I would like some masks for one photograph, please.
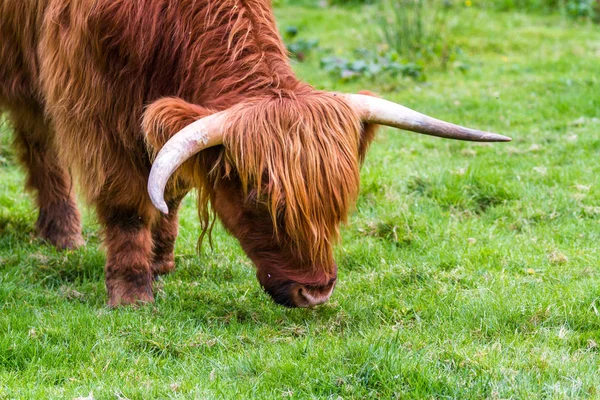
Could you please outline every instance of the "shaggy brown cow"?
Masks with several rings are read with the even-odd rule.
[[[152,275],[168,273],[174,268],[173,249],[178,230],[177,211],[181,199],[192,188],[199,190],[198,210],[204,233],[209,229],[212,209],[256,265],[259,282],[275,301],[286,306],[311,306],[326,301],[335,286],[337,268],[332,256],[332,245],[359,192],[359,167],[378,123],[438,136],[467,140],[502,141],[510,139],[447,124],[373,97],[320,92],[295,78],[274,21],[269,0],[1,0],[0,5],[0,109],[6,112],[13,126],[20,159],[28,172],[27,187],[37,195],[39,235],[59,248],[72,248],[83,244],[79,215],[72,189],[71,172],[76,177],[88,202],[94,205],[103,228],[106,251],[106,280],[110,306],[153,300]],[[163,214],[154,207],[146,190],[148,184],[152,199]],[[156,155],[152,177],[148,178]]]

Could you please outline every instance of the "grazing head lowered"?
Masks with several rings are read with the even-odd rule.
[[[296,78],[277,30],[270,0],[1,0],[0,13],[0,111],[6,112],[14,128],[20,159],[28,173],[27,187],[36,193],[40,215],[37,226],[39,235],[59,247],[75,247],[83,243],[77,207],[71,188],[71,173],[78,179],[86,199],[94,206],[104,231],[106,283],[111,306],[153,301],[152,278],[174,269],[173,249],[178,230],[177,210],[183,196],[194,187],[198,190],[198,210],[204,234],[210,230],[212,210],[256,265],[259,282],[277,303],[292,307],[310,307],[327,301],[338,278],[332,248],[359,192],[359,168],[379,124],[446,138],[481,141],[505,141],[509,138],[445,123],[370,95],[331,93],[316,90]]]
[[[168,179],[191,157],[214,146],[223,146],[222,162],[224,166],[221,172],[200,180],[201,199],[208,199],[225,226],[239,241],[247,254],[257,266],[257,275],[261,284],[277,303],[291,307],[308,307],[324,303],[332,293],[337,277],[337,266],[333,258],[332,247],[338,237],[339,224],[345,220],[359,192],[359,167],[378,123],[440,137],[477,141],[508,141],[506,137],[461,127],[431,118],[391,102],[361,94],[352,95],[322,92],[307,88],[271,97],[251,99],[226,110],[201,118],[182,129],[167,142],[154,161],[148,187],[150,196],[156,207],[165,214],[169,212],[163,196]],[[157,126],[156,121],[146,121],[146,126]],[[201,203],[201,216],[206,205]]]

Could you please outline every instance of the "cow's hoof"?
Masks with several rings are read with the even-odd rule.
[[[173,259],[173,255],[163,258],[155,259],[152,264],[152,270],[155,280],[159,276],[168,274],[175,269],[175,263]]]
[[[38,232],[38,236],[43,240],[46,241],[55,247],[60,250],[73,250],[83,246],[85,242],[80,232],[68,234],[60,233],[53,231],[55,232]]]
[[[107,282],[107,286],[109,298],[108,306],[112,308],[129,305],[141,305],[154,302],[154,297],[152,291],[152,287],[151,283],[146,284],[141,286],[135,285],[128,281],[122,280],[112,280]]]
[[[69,202],[64,202],[47,208],[41,208],[36,225],[37,236],[61,250],[75,249],[84,245],[85,242],[81,233],[80,220],[78,212],[74,205]]]

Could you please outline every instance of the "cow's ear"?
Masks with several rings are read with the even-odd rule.
[[[369,123],[362,123],[361,136],[359,146],[359,159],[361,163],[364,161],[367,152],[370,145],[374,139],[377,132],[380,127],[380,125],[373,124]],[[375,94],[371,92],[367,91],[362,91],[358,93],[375,97],[380,97]]]
[[[179,98],[168,97],[160,99],[150,104],[144,111],[142,123],[142,128],[150,152],[156,154],[172,136],[188,125],[199,119],[212,114],[212,111],[200,106],[189,103]]]

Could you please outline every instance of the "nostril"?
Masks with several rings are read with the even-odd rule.
[[[308,307],[312,304],[311,303],[309,299],[306,295],[306,289],[303,285],[298,285],[296,289],[292,292],[292,297],[294,304],[298,307]]]
[[[322,304],[326,302],[329,298],[333,290],[333,286],[327,293],[323,293],[318,290],[312,290],[302,285],[298,285],[294,287],[291,293],[291,298],[295,306],[303,308],[310,307]]]

